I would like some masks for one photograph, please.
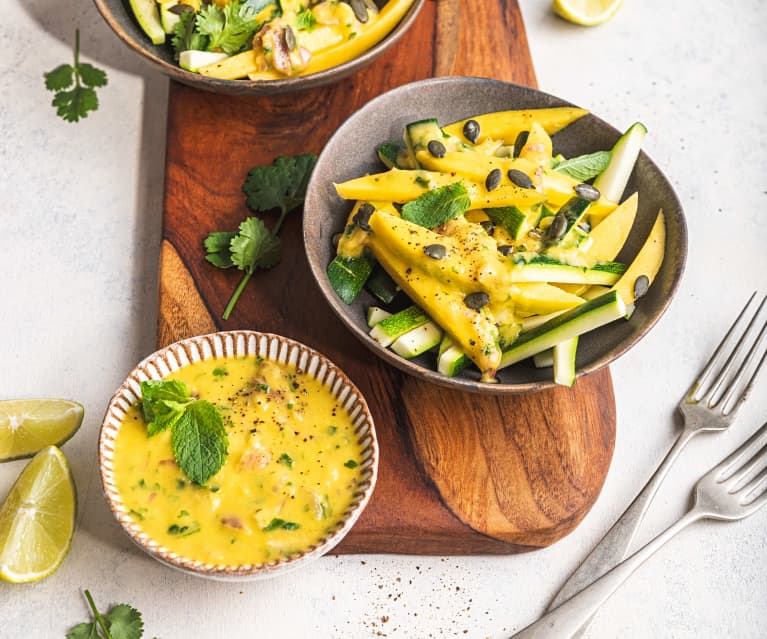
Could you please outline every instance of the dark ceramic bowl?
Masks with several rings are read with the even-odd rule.
[[[221,80],[186,71],[179,67],[168,44],[154,45],[135,20],[128,0],[94,0],[95,5],[109,26],[128,47],[148,61],[157,69],[173,79],[190,86],[218,93],[234,95],[272,95],[292,92],[334,83],[367,66],[398,41],[411,25],[426,0],[416,0],[400,22],[385,38],[363,54],[348,62],[314,74],[269,81],[233,80]]]
[[[432,116],[445,124],[481,113],[518,108],[573,106],[563,100],[536,90],[490,79],[467,77],[448,77],[417,82],[397,88],[373,100],[350,117],[331,138],[320,155],[308,187],[304,217],[304,241],[312,273],[333,310],[352,333],[377,355],[403,371],[434,383],[462,390],[492,394],[508,394],[534,391],[554,386],[552,368],[537,369],[528,361],[498,371],[498,384],[480,383],[478,371],[467,369],[452,379],[436,373],[434,353],[428,353],[412,360],[404,359],[369,338],[365,309],[378,302],[364,289],[352,305],[346,305],[334,292],[326,275],[326,267],[336,254],[331,237],[343,229],[351,205],[336,194],[333,183],[384,170],[375,154],[375,145],[390,139],[401,139],[404,124]],[[687,249],[687,231],[681,205],[668,180],[646,154],[641,153],[626,192],[640,191],[639,208],[634,228],[618,259],[625,262],[632,261],[645,239],[660,208],[664,209],[666,224],[666,246],[663,264],[647,294],[639,301],[629,321],[617,321],[580,337],[577,355],[577,375],[586,375],[608,364],[626,352],[646,334],[664,313],[677,289],[684,269]],[[594,115],[589,115],[578,120],[553,137],[554,149],[567,157],[610,148],[622,133]]]

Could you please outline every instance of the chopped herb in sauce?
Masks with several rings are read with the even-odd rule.
[[[281,463],[285,465],[289,468],[293,467],[294,460],[286,453],[282,453],[278,460]]]
[[[172,535],[179,536],[187,536],[196,533],[200,531],[200,527],[199,523],[195,522],[191,524],[179,526],[178,524],[171,524],[168,528],[167,532]]]
[[[216,377],[220,377],[227,376],[228,372],[226,368],[224,367],[216,367],[213,371],[213,375]]]
[[[335,434],[337,431],[337,426],[333,425],[330,425],[329,427],[328,425],[327,432],[330,436],[331,435]]]
[[[268,525],[262,528],[263,532],[268,532],[280,529],[287,530],[297,530],[300,526],[298,523],[286,521],[282,519],[278,518],[273,518]]]
[[[129,514],[135,518],[136,519],[141,521],[144,520],[144,514],[138,510],[132,509],[130,511],[129,509]]]
[[[355,468],[359,465],[358,464],[355,460],[351,459],[348,459],[344,464],[344,466],[351,469]]]

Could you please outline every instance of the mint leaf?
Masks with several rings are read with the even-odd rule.
[[[205,259],[219,268],[228,268],[234,265],[231,254],[230,245],[231,241],[237,234],[237,232],[212,232],[204,241],[204,246],[207,252]]]
[[[278,238],[272,235],[261,220],[255,217],[250,217],[241,223],[238,234],[233,237],[230,244],[232,262],[239,269],[245,271],[251,271],[256,268],[270,268],[279,262],[280,252],[280,243]]]
[[[113,607],[104,617],[109,626],[109,631],[113,639],[140,639],[143,634],[143,623],[141,615],[137,610],[126,604],[120,604]]]
[[[65,89],[71,86],[74,80],[74,68],[68,64],[64,64],[57,67],[44,75],[46,89],[53,91],[57,91]]]
[[[610,151],[599,151],[594,153],[582,155],[577,157],[560,161],[554,168],[557,171],[568,175],[582,182],[596,177],[606,169],[609,163],[611,155]]]
[[[470,207],[470,198],[466,188],[462,182],[451,184],[428,191],[415,200],[407,203],[402,207],[401,215],[403,219],[427,228],[433,228],[441,225],[463,214]]]
[[[176,380],[150,380],[141,382],[142,401],[141,405],[143,417],[147,424],[148,436],[153,436],[173,426],[183,414],[187,407],[192,401],[187,387],[183,382]]]
[[[96,622],[92,622],[88,623],[81,623],[72,628],[66,635],[66,639],[101,639],[98,630]]]
[[[188,406],[181,417],[174,423],[171,436],[171,444],[176,461],[184,473],[193,481],[200,485],[205,485],[209,478],[216,474],[225,462],[228,446],[228,438],[220,412],[213,404],[204,400],[197,400]]]

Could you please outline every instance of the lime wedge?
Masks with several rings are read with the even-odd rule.
[[[584,26],[593,26],[604,23],[612,17],[621,5],[622,0],[553,0],[552,7],[555,13],[567,20],[573,23]]]
[[[0,462],[31,456],[46,446],[55,445],[59,446],[69,439],[80,427],[84,412],[82,405],[72,401],[59,399],[27,399],[25,400],[0,400]]]
[[[156,0],[130,0],[130,6],[139,25],[154,44],[158,45],[165,43],[166,34],[162,24]]]
[[[75,526],[76,494],[74,483],[67,461],[62,452],[54,446],[49,446],[39,452],[22,471],[5,501],[0,508],[0,579],[14,583],[23,583],[41,580],[53,573],[63,561],[69,550]]]

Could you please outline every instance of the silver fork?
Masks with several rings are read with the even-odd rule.
[[[695,489],[695,504],[684,516],[628,559],[620,563],[606,574],[536,622],[514,635],[512,639],[563,639],[572,637],[624,581],[649,557],[676,534],[690,524],[702,518],[708,518],[723,521],[735,521],[751,515],[767,502],[767,422],[750,439],[725,460],[699,479]]]
[[[757,320],[767,300],[765,295],[755,312],[751,312],[756,295],[755,291],[749,299],[702,371],[679,403],[678,408],[684,418],[684,428],[662,462],[646,485],[615,524],[563,586],[546,610],[552,610],[593,582],[626,557],[635,533],[659,487],[674,462],[684,447],[696,434],[706,431],[723,431],[731,424],[750,393],[755,377],[765,361],[766,351],[743,388],[750,366],[756,357],[767,330],[767,318],[755,340],[750,343],[758,327]],[[573,637],[582,637],[590,624],[589,620]],[[747,322],[746,330],[741,328]]]

